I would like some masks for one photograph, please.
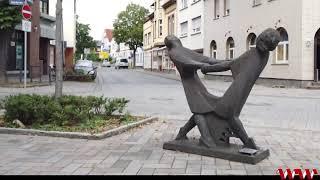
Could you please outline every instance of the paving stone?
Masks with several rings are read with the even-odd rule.
[[[247,175],[246,171],[244,170],[219,170],[218,168],[217,173],[217,175]]]
[[[180,174],[186,173],[186,169],[182,168],[184,169],[174,169],[168,168],[170,169],[157,169],[155,170],[155,174],[167,174],[171,175]]]
[[[144,168],[140,169],[140,170],[138,174],[139,175],[153,175],[155,171],[155,169],[153,168]]]
[[[217,171],[215,170],[210,170],[202,169],[201,171],[201,175],[217,175]]]
[[[164,169],[171,168],[172,164],[145,164],[144,163],[143,168],[149,168],[162,169],[160,168]]]
[[[175,159],[175,161],[173,163],[172,168],[178,168],[176,169],[182,168],[186,168],[187,166],[188,161],[186,160],[179,160]]]
[[[128,166],[132,161],[123,160],[119,160],[113,164],[112,168],[127,168]]]
[[[76,170],[73,174],[74,175],[88,175],[92,170],[92,168],[80,168]]]
[[[84,164],[71,164],[67,166],[61,170],[61,172],[72,173],[82,166]]]

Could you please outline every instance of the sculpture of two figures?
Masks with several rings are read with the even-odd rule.
[[[274,50],[280,41],[280,34],[275,30],[271,29],[267,29],[257,38],[256,47],[246,52],[238,58],[233,60],[219,60],[208,58],[183,47],[180,40],[174,36],[168,36],[165,40],[169,56],[176,66],[180,74],[188,103],[193,115],[184,127],[182,127],[175,141],[169,142],[164,144],[164,149],[179,151],[224,159],[246,163],[255,164],[270,156],[269,150],[262,150],[258,148],[253,139],[248,136],[239,117],[242,110],[255,83],[264,69],[268,62],[270,51]],[[215,96],[209,93],[197,74],[199,69],[205,74],[211,72],[216,72],[231,71],[234,81],[222,97]],[[194,127],[198,127],[202,138],[195,142],[187,139],[187,135]],[[230,144],[230,138],[240,138],[244,146]]]

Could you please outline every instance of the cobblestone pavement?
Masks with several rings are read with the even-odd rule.
[[[177,152],[163,150],[162,146],[164,142],[172,140],[184,121],[174,120],[161,120],[138,129],[132,130],[121,135],[100,141],[93,141],[57,138],[28,136],[6,135],[0,135],[0,174],[5,175],[120,175],[182,175],[186,174],[191,175],[275,175],[278,168],[320,168],[320,134],[308,131],[292,131],[277,129],[247,127],[249,134],[256,138],[257,143],[264,148],[270,149],[271,153],[271,157],[256,165],[250,165],[232,162],[224,160]],[[192,138],[199,137],[198,131],[194,130],[188,135]],[[234,140],[235,144],[239,142]]]

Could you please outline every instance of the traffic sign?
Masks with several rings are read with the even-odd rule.
[[[22,10],[22,15],[24,19],[29,20],[30,20],[32,16],[31,8],[28,4],[24,4],[26,5],[23,5]]]
[[[22,31],[27,32],[31,32],[31,26],[32,26],[30,21],[24,20],[22,20]]]
[[[20,6],[24,5],[26,2],[26,0],[9,0],[9,4],[11,5]],[[33,0],[27,0],[28,3],[33,4]]]

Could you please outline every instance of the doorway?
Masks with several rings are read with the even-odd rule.
[[[320,81],[320,29],[316,33],[314,42],[315,46],[315,81],[318,82]]]

